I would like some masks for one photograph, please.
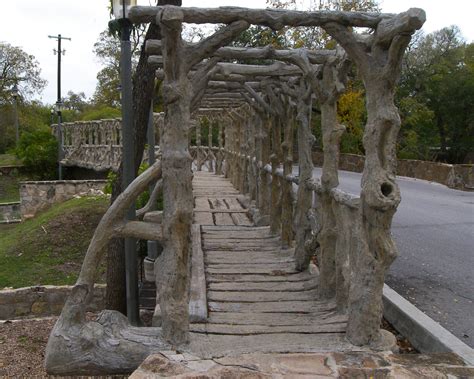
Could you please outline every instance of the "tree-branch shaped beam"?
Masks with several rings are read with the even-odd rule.
[[[311,64],[323,64],[327,59],[336,55],[336,50],[310,50],[304,49],[278,50],[269,44],[268,46],[256,48],[246,47],[222,47],[216,50],[212,55],[221,59],[233,60],[254,59],[271,59],[284,61],[288,61],[291,56],[301,54],[302,51],[305,51]],[[148,40],[146,43],[146,51],[150,56],[150,58],[160,56],[162,47],[161,41],[157,40]],[[153,60],[157,64],[163,60],[157,58]],[[195,44],[192,45],[194,48]]]
[[[195,45],[191,45],[184,48],[187,58],[186,62],[188,70],[204,59],[212,56],[217,49],[233,41],[237,36],[248,28],[250,24],[245,21],[240,20],[231,23],[214,33],[214,34]]]
[[[382,20],[393,17],[393,14],[385,14],[365,12],[321,11],[315,11],[311,12],[273,9],[252,9],[236,7],[202,8],[183,7],[183,22],[198,24],[208,23],[221,24],[229,24],[236,21],[243,20],[250,24],[257,25],[267,26],[275,30],[281,29],[285,26],[299,27],[304,26],[321,26],[331,22],[336,22],[346,26],[359,27],[375,28]],[[155,22],[156,16],[164,7],[137,6],[131,9],[129,17],[133,23],[146,23]]]
[[[241,87],[246,90],[251,96],[264,110],[268,115],[272,115],[274,112],[273,110],[267,102],[251,87],[244,83]]]

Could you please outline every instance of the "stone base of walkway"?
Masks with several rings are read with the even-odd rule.
[[[209,360],[196,357],[189,354],[172,351],[163,352],[149,356],[142,364],[129,378],[133,379],[176,378],[200,378],[225,378],[229,379],[240,378],[367,378],[447,378],[474,377],[474,367],[467,367],[459,357],[452,353],[430,354],[409,354],[371,353],[359,352],[349,353],[265,354],[257,353]]]

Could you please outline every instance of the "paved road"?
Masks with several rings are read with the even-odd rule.
[[[394,218],[392,231],[399,250],[399,256],[392,266],[386,280],[387,284],[467,344],[474,348],[474,193],[452,190],[442,185],[421,180],[399,177],[398,181],[402,196],[402,201]],[[356,173],[340,171],[340,180],[342,189],[353,194],[360,194],[360,174]],[[315,169],[315,175],[319,177],[321,169]]]

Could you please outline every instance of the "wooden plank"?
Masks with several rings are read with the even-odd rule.
[[[216,225],[234,225],[234,221],[233,220],[229,214],[221,213],[216,213],[214,214]],[[224,203],[223,199],[213,198],[210,199],[212,209],[216,210],[223,210],[227,211],[228,209],[227,205]]]
[[[342,333],[346,331],[347,324],[343,322],[328,324],[320,324],[316,322],[309,325],[292,325],[284,326],[262,325],[247,325],[213,324],[194,324],[190,325],[190,331],[192,332],[212,334],[231,335],[246,335],[265,334],[288,333],[301,333],[308,334],[331,333]]]
[[[233,231],[251,231],[249,232],[262,231],[266,230],[269,232],[270,229],[269,226],[264,226],[258,227],[254,226],[250,227],[246,226],[210,226],[203,228],[203,232],[214,231],[222,232]]]
[[[293,301],[252,303],[242,302],[220,302],[208,301],[208,307],[209,311],[216,312],[264,313],[314,313],[323,310],[327,310],[328,306],[326,303],[320,304],[314,301]]]
[[[244,314],[236,312],[210,312],[208,316],[208,322],[214,324],[252,325],[270,325],[275,326],[298,325],[308,325],[319,322],[324,323],[347,322],[348,317],[345,315],[340,315],[336,313],[335,310],[322,310],[318,312],[305,314],[291,313],[246,313]]]
[[[247,240],[249,239],[262,241],[260,242],[265,243],[267,239],[275,238],[275,236],[270,234],[266,232],[261,232],[243,231],[239,232],[219,231],[220,232],[212,231],[202,232],[203,240],[217,239],[240,240]]]
[[[282,302],[306,300],[311,301],[318,299],[318,294],[317,290],[313,289],[314,290],[292,292],[276,291],[267,291],[269,292],[260,291],[208,291],[207,296],[209,301],[220,302],[244,302],[251,303],[274,302]]]
[[[192,257],[191,261],[192,265],[191,272],[191,279],[189,305],[190,322],[202,322],[206,321],[208,315],[207,308],[207,300],[206,283],[204,265],[204,258],[201,243],[201,230],[199,225],[192,225]]]
[[[234,245],[227,243],[218,243],[204,242],[204,250],[227,251],[233,251],[237,253],[241,251],[246,251],[275,252],[279,251],[280,247],[279,244],[273,244],[269,246],[263,246],[260,244],[253,244],[249,243],[245,244],[239,244],[235,243]]]
[[[226,199],[227,203],[231,209],[245,209],[239,201],[238,201],[236,197],[235,199]]]
[[[322,333],[317,335],[311,334],[285,333],[269,334],[247,335],[223,335],[213,334],[191,333],[190,338],[190,350],[195,355],[205,358],[209,358],[214,357],[218,363],[229,364],[227,357],[236,355],[255,352],[266,353],[286,353],[291,352],[295,353],[314,352],[354,351],[354,347],[351,343],[347,341],[345,333]],[[358,346],[357,350],[362,351],[368,350]],[[215,357],[226,357],[220,360]]]
[[[257,257],[253,254],[245,253],[245,255],[241,253],[237,254],[229,253],[223,253],[227,256],[209,256],[206,254],[205,260],[206,264],[237,264],[246,263],[259,264],[282,263],[288,263],[290,264],[294,262],[294,259],[290,257],[279,257],[278,255],[274,254],[263,256],[259,252]]]
[[[285,263],[280,263],[272,263],[266,264],[264,268],[266,274],[283,275],[277,271],[284,270],[289,273],[297,273],[296,269],[291,264]],[[217,264],[208,264],[207,268],[218,269],[241,269],[245,271],[245,273],[249,270],[253,269],[255,265],[251,263],[247,262],[248,263],[232,264],[221,263]],[[263,269],[259,266],[258,269],[260,271]]]
[[[234,282],[296,282],[303,281],[314,280],[315,276],[307,273],[300,273],[288,275],[261,275],[257,274],[253,275],[243,274],[214,274],[207,275],[207,283]]]
[[[206,209],[196,208],[195,207],[194,212],[203,212],[220,213],[237,214],[241,214],[245,215],[246,210],[238,210],[228,209],[224,210],[218,209],[220,210],[212,209]]]
[[[214,216],[216,225],[234,225],[234,221],[233,220],[229,214],[221,213],[215,213]]]
[[[276,283],[272,282],[256,282],[234,283],[225,282],[217,283],[209,283],[209,291],[262,291],[266,292],[271,291],[301,291],[312,290],[317,289],[319,283],[315,280],[310,281],[294,282],[280,282]]]
[[[209,202],[207,198],[197,197],[196,197],[194,201],[195,203],[195,208],[201,209],[202,210],[211,211],[211,207]]]
[[[198,212],[200,213],[194,213],[193,218],[193,222],[194,224],[207,225],[214,225],[214,220],[212,214],[210,213]]]
[[[245,213],[232,213],[231,216],[236,226],[237,225],[246,225],[250,226],[254,224],[253,223],[250,219],[248,215]]]

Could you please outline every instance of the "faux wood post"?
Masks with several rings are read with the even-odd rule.
[[[233,157],[231,153],[232,142],[231,141],[232,120],[229,115],[226,120],[226,124],[224,129],[225,135],[225,140],[224,144],[225,148],[225,177],[231,179],[232,177],[232,161]]]
[[[270,229],[272,234],[278,234],[281,230],[281,214],[282,210],[280,181],[277,173],[281,160],[282,153],[281,152],[281,118],[278,116],[273,118],[272,133],[271,137],[272,143],[272,152],[270,159],[272,168],[271,179],[271,196],[270,219]]]
[[[262,150],[263,142],[263,119],[259,114],[254,121],[256,121],[255,125],[256,139],[255,149],[256,165],[256,209],[262,210],[264,206],[263,197],[263,190],[264,176],[261,167],[263,164],[263,154]]]
[[[349,340],[356,345],[370,345],[375,348],[383,348],[386,343],[387,333],[380,331],[380,323],[382,315],[382,293],[386,272],[397,255],[397,250],[391,236],[391,225],[393,216],[400,201],[400,192],[395,180],[396,162],[396,145],[400,122],[398,111],[394,103],[395,86],[400,73],[403,54],[410,41],[412,34],[423,25],[426,17],[424,11],[417,9],[411,9],[391,19],[381,21],[378,25],[370,46],[363,46],[352,31],[338,24],[330,23],[324,27],[344,48],[355,63],[363,79],[366,90],[367,118],[363,141],[366,152],[366,158],[362,181],[360,217],[360,248],[352,259],[353,275],[349,297],[349,319],[347,333]]]
[[[201,138],[201,119],[198,119],[196,123],[196,163],[197,171],[202,171],[202,165],[203,163],[201,145],[202,145]]]
[[[309,217],[309,212],[312,206],[312,191],[307,187],[312,178],[313,165],[311,152],[314,139],[310,126],[312,101],[311,100],[312,91],[310,85],[302,78],[300,82],[297,118],[298,124],[298,162],[300,171],[294,222],[296,243],[295,252],[296,268],[301,271],[306,270],[310,262],[311,255],[306,251],[305,245],[311,234],[311,225]]]
[[[293,164],[293,127],[294,125],[293,110],[288,101],[286,108],[286,113],[284,133],[284,143],[282,144],[283,158],[283,179],[281,180],[282,214],[281,218],[282,226],[281,234],[282,244],[283,248],[288,248],[292,246],[294,236],[293,229],[293,183],[286,179],[292,174]]]
[[[270,133],[272,125],[272,120],[270,116],[268,116],[263,120],[262,129],[262,145],[261,149],[262,153],[261,184],[261,194],[262,206],[260,210],[263,216],[269,216],[270,212],[271,203],[270,178],[270,174],[263,168],[270,163]]]
[[[209,168],[209,172],[214,172],[214,165],[212,148],[213,128],[213,119],[209,117],[208,139],[208,154]]]
[[[239,162],[238,155],[239,147],[237,139],[239,126],[239,118],[235,117],[232,124],[232,174],[231,181],[234,187],[238,187],[240,171],[239,173]]]
[[[217,154],[216,169],[216,175],[222,175],[223,156],[224,154],[222,150],[223,148],[223,132],[224,134],[223,125],[223,120],[219,118],[218,125],[218,145],[219,149]]]
[[[241,193],[245,194],[249,193],[249,182],[248,178],[249,166],[247,158],[249,151],[249,142],[248,137],[249,129],[249,125],[250,121],[247,112],[245,115],[245,119],[242,125],[241,134],[241,149],[242,153],[241,158],[242,171],[241,184]]]
[[[256,139],[257,141],[256,132],[256,114],[253,112],[249,115],[248,124],[247,142],[248,146],[248,156],[251,160],[247,161],[248,167],[248,189],[249,195],[251,200],[256,201],[257,177],[257,173],[255,164],[257,160],[256,147]]]
[[[156,18],[162,32],[164,70],[163,95],[165,110],[164,127],[161,134],[161,141],[163,172],[163,193],[164,201],[163,222],[164,250],[158,263],[157,284],[161,308],[163,337],[176,346],[188,341],[189,323],[189,313],[188,308],[189,294],[191,240],[191,231],[193,208],[191,158],[188,148],[188,133],[190,122],[190,107],[193,91],[188,75],[189,69],[181,35],[183,15],[179,9],[164,9]]]
[[[342,227],[337,222],[333,207],[333,198],[331,191],[339,185],[338,172],[340,141],[345,128],[337,119],[337,101],[340,94],[344,91],[347,78],[347,72],[350,68],[349,62],[341,51],[338,56],[330,58],[322,67],[322,79],[316,79],[319,85],[315,89],[321,104],[321,123],[324,160],[322,169],[320,198],[322,211],[321,228],[318,239],[319,239],[321,255],[319,292],[322,299],[330,299],[337,295],[339,307],[343,307],[342,303],[347,301],[348,293],[348,278],[343,275],[342,269],[349,258],[348,251],[337,250],[337,240],[342,233],[337,229]]]

